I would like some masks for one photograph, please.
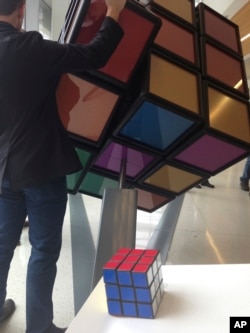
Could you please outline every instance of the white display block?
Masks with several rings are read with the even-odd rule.
[[[67,333],[89,332],[94,333],[136,333],[141,332],[174,333],[230,333],[230,317],[250,317],[250,264],[239,264],[227,265],[219,264],[217,265],[168,265],[162,266],[162,270],[164,282],[164,295],[155,319],[148,319],[121,317],[112,316],[108,314],[106,300],[105,288],[102,278],[71,324],[66,332]]]

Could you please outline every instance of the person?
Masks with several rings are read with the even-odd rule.
[[[198,188],[202,188],[202,186],[205,186],[211,188],[215,188],[215,185],[211,184],[207,178],[206,180],[205,180],[199,184],[194,187]]]
[[[250,171],[250,156],[248,156],[245,162],[245,164],[243,170],[242,176],[240,178],[240,186],[243,191],[248,191],[249,193],[249,187]]]
[[[26,333],[56,333],[65,332],[67,328],[59,328],[54,324],[52,295],[56,274],[56,265],[60,252],[62,240],[62,229],[66,206],[67,198],[66,175],[80,170],[81,165],[71,141],[59,118],[56,105],[56,88],[62,73],[75,73],[100,68],[105,65],[122,39],[124,32],[118,21],[121,12],[126,4],[126,0],[105,0],[107,8],[106,16],[98,33],[88,45],[61,44],[57,42],[44,40],[39,32],[25,32],[21,31],[25,10],[25,0],[0,0],[0,191],[0,323],[10,317],[15,309],[14,299],[7,299],[7,280],[10,264],[23,227],[23,222],[28,215],[29,223],[29,240],[31,244],[31,254],[28,262],[26,284]]]

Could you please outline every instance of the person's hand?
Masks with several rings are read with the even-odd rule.
[[[122,11],[125,6],[126,2],[126,0],[105,0],[107,8],[107,11],[106,16],[110,16],[111,17],[115,20],[117,21],[119,17],[121,11]]]

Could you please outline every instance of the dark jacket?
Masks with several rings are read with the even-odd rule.
[[[81,165],[66,131],[63,127],[58,115],[55,94],[60,75],[64,73],[73,73],[103,67],[110,57],[123,36],[123,32],[120,26],[112,19],[107,17],[104,21],[101,29],[92,42],[86,46],[61,44],[43,39],[39,32],[19,32],[8,23],[0,22],[0,185],[4,171],[8,176],[13,190],[19,190],[27,186],[38,185],[46,181],[75,172],[80,169]]]

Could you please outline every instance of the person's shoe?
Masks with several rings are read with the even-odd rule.
[[[207,180],[206,180],[200,184],[203,186],[205,186],[211,188],[212,188],[216,187]]]
[[[195,188],[197,188],[201,189],[202,188],[200,184],[196,185]]]
[[[11,299],[7,299],[4,304],[2,310],[0,312],[0,323],[1,323],[10,317],[14,312],[16,307],[14,301]]]
[[[241,181],[240,184],[241,189],[244,191],[249,191],[250,190],[249,186],[248,181]]]

